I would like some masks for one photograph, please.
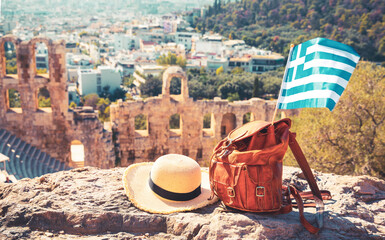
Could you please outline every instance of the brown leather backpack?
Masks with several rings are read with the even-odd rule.
[[[316,233],[322,228],[323,222],[323,215],[324,205],[322,199],[331,199],[329,191],[324,191],[320,192],[312,172],[295,138],[295,134],[290,132],[291,119],[283,119],[272,124],[262,121],[258,121],[250,122],[230,132],[227,137],[218,143],[214,150],[210,163],[210,182],[213,193],[219,197],[226,206],[240,210],[255,212],[266,212],[287,213],[292,210],[291,195],[296,201],[296,205],[299,210],[301,222],[309,232]],[[311,192],[300,193],[294,186],[282,186],[282,160],[289,145],[310,186]],[[304,206],[301,195],[307,199],[314,199],[316,204],[309,204],[316,206],[318,227],[315,227],[306,220],[303,214],[303,208]]]

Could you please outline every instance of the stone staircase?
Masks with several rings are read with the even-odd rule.
[[[72,169],[64,163],[52,157],[46,153],[29,144],[18,138],[14,135],[4,129],[0,129],[0,152],[10,158],[6,163],[6,170],[9,176],[13,176],[18,180],[24,178],[32,178],[44,175],[44,174],[67,170]],[[0,164],[0,169],[4,169],[4,164],[2,161]]]

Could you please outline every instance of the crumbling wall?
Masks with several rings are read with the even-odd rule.
[[[107,168],[114,166],[115,158],[113,152],[112,136],[110,132],[105,131],[102,124],[97,118],[97,113],[79,109],[74,112],[68,108],[67,76],[65,54],[65,45],[64,41],[55,42],[45,38],[34,38],[29,41],[21,41],[14,36],[8,35],[0,39],[0,128],[4,128],[23,140],[49,154],[53,157],[68,164],[70,163],[70,146],[72,140],[80,140],[85,148],[85,165]],[[48,49],[49,69],[49,74],[37,74],[35,58],[35,43],[44,42]],[[6,74],[4,42],[12,42],[15,46],[17,62],[17,75]],[[38,89],[46,87],[50,94],[51,108],[38,108]],[[8,105],[8,89],[16,89],[20,95],[21,108],[13,109]],[[83,119],[81,114],[89,116]]]
[[[161,95],[143,100],[135,101],[128,101],[124,102],[120,101],[116,104],[111,106],[111,120],[118,135],[117,140],[119,144],[119,152],[122,166],[126,166],[135,162],[154,160],[161,155],[169,153],[177,153],[186,155],[202,163],[208,160],[216,143],[222,139],[230,130],[243,124],[243,118],[246,113],[250,113],[253,119],[271,121],[276,101],[266,101],[261,99],[255,98],[245,101],[230,102],[218,99],[194,101],[188,96],[187,79],[186,75],[180,67],[170,67],[165,72],[163,76],[163,86]],[[181,79],[181,95],[170,95],[170,82],[173,77],[177,77]],[[148,125],[147,130],[135,130],[135,117],[142,113],[147,117]],[[169,127],[170,116],[174,114],[179,114],[181,118],[180,129],[176,130]],[[211,114],[211,129],[203,129],[203,118],[205,114]]]

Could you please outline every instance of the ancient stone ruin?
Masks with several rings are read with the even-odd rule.
[[[71,165],[70,145],[75,139],[84,145],[84,159],[85,165],[107,168],[114,167],[115,159],[112,140],[112,133],[105,130],[102,123],[98,120],[97,115],[92,109],[81,109],[69,110],[68,105],[67,78],[64,41],[56,42],[43,38],[34,38],[29,41],[22,41],[13,36],[8,35],[0,39],[0,128],[5,129],[24,141],[66,164]],[[43,43],[48,47],[49,65],[49,74],[37,74],[35,59],[35,47],[36,43]],[[17,74],[7,74],[6,69],[5,44],[12,43],[16,52]],[[40,88],[44,88],[49,92],[51,107],[38,107],[38,96]],[[11,106],[9,96],[10,90],[18,93],[20,100],[20,106]]]
[[[158,96],[139,101],[133,101],[119,102],[111,106],[111,121],[117,134],[117,140],[119,144],[119,150],[122,166],[126,166],[132,163],[153,160],[164,154],[173,153],[183,154],[199,161],[206,161],[210,158],[212,151],[216,144],[229,133],[233,129],[242,125],[247,116],[252,120],[271,120],[275,105],[275,101],[267,101],[260,99],[254,98],[247,101],[239,101],[230,103],[226,100],[217,99],[213,100],[201,100],[195,101],[189,97],[188,91],[187,78],[183,70],[179,67],[170,67],[163,73],[163,79],[162,94]],[[170,95],[170,83],[173,78],[180,78],[181,82],[181,95]],[[142,118],[146,119],[146,129],[135,129],[135,122],[138,115]],[[179,117],[179,128],[173,129],[170,128],[170,118],[174,116]],[[204,126],[204,117],[209,116],[209,126]]]
[[[63,41],[56,42],[45,38],[36,37],[29,41],[23,41],[10,35],[0,38],[0,128],[16,136],[16,138],[46,153],[70,167],[76,167],[71,158],[70,149],[73,142],[81,143],[84,147],[84,165],[105,168],[110,168],[117,165],[126,166],[134,162],[151,161],[164,154],[171,153],[177,153],[187,155],[202,163],[210,157],[213,147],[233,129],[243,124],[247,120],[271,120],[275,105],[275,101],[267,101],[255,98],[245,101],[230,102],[220,99],[195,101],[189,97],[186,73],[180,67],[171,67],[166,70],[163,76],[162,94],[158,96],[136,101],[119,101],[111,106],[111,122],[105,125],[111,126],[110,130],[105,129],[103,125],[97,118],[97,113],[89,107],[78,108],[73,110],[68,108],[67,76],[65,54],[65,45]],[[46,44],[48,50],[49,72],[40,75],[36,68],[35,46],[42,43]],[[6,59],[5,44],[13,43],[16,54],[17,74],[8,74],[6,68]],[[173,78],[179,78],[181,82],[181,95],[170,95],[170,83]],[[41,88],[48,92],[50,99],[50,106],[41,107],[38,102]],[[13,106],[9,96],[16,93],[19,98],[20,106]],[[135,123],[138,117],[146,123],[140,128],[136,128]],[[170,118],[177,122],[177,126],[170,127]],[[19,150],[10,141],[10,150]]]

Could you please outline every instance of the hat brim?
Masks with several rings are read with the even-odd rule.
[[[139,209],[152,213],[171,214],[169,213],[178,212],[189,211],[203,207],[216,202],[219,199],[215,196],[210,200],[211,193],[209,179],[209,175],[207,171],[201,169],[201,194],[197,197],[191,200],[178,202],[165,199],[159,196],[152,191],[148,184],[150,173],[153,163],[154,162],[147,162],[143,163],[131,164],[124,172],[122,181],[126,194],[131,202]]]

